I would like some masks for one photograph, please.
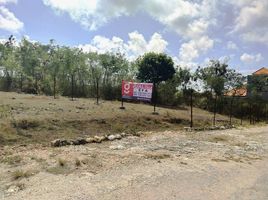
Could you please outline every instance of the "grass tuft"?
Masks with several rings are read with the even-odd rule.
[[[31,176],[32,175],[34,174],[29,171],[17,170],[13,172],[12,175],[12,179],[15,180],[22,179],[23,178],[27,178]]]

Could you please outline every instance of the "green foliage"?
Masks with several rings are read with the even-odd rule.
[[[163,81],[165,81],[171,78],[172,78],[175,73],[174,64],[171,57],[170,57],[165,54],[159,54],[150,52],[138,58],[137,61],[138,70],[137,78],[142,81],[147,82],[159,83]]]

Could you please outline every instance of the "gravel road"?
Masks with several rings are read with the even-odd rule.
[[[22,149],[16,149],[16,153],[23,157],[24,162],[18,166],[8,166],[2,163],[0,167],[1,174],[0,179],[0,199],[13,200],[46,200],[50,199],[57,200],[110,200],[114,199],[123,200],[168,200],[177,199],[188,200],[212,199],[257,200],[268,199],[268,126],[245,129],[245,128],[229,130],[190,133],[169,131],[158,133],[145,133],[140,137],[129,137],[121,140],[99,144],[91,144],[83,146],[72,146],[55,149],[48,147],[19,147]],[[27,159],[33,155],[46,161],[47,165],[53,165],[57,157],[64,158],[70,163],[76,158],[91,158],[90,163],[74,168],[69,172],[60,174],[50,173],[39,163],[38,165]],[[22,169],[34,168],[39,172],[34,175],[14,182],[10,178],[10,173],[18,168]],[[19,182],[24,188],[17,189]]]

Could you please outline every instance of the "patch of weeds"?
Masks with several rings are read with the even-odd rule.
[[[112,130],[114,130],[116,132],[123,132],[124,130],[124,126],[122,124],[118,123],[117,123],[113,125],[112,126]]]
[[[181,124],[182,123],[182,119],[178,118],[168,118],[166,121],[172,124]]]
[[[75,165],[76,167],[80,167],[82,165],[81,161],[77,158],[75,160]]]
[[[19,165],[17,164],[21,163],[22,159],[22,157],[18,155],[14,156],[9,156],[5,157],[0,161],[3,163],[5,163],[11,165]]]
[[[64,167],[67,165],[67,161],[63,159],[59,158],[58,161],[59,166]]]
[[[47,161],[45,159],[33,156],[32,155],[31,160],[34,160],[39,163],[44,163]]]
[[[47,171],[48,172],[56,175],[59,174],[67,174],[71,172],[71,170],[67,165],[67,161],[60,158],[59,160],[58,158],[58,162],[56,166],[48,168]]]
[[[13,172],[12,175],[12,179],[15,180],[22,179],[23,178],[27,178],[33,175],[33,173],[29,171],[17,170]]]
[[[22,129],[26,130],[35,128],[39,126],[39,122],[35,120],[23,119],[21,120],[19,120],[13,123],[13,126],[16,128]]]

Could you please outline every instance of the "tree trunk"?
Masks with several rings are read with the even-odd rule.
[[[56,75],[54,75],[53,78],[53,94],[55,100],[56,98]]]
[[[252,124],[252,104],[250,102],[249,107],[249,112],[250,124]]]
[[[74,74],[72,74],[71,77],[71,96],[73,102],[74,99]]]
[[[157,85],[154,81],[153,85],[154,93],[154,113],[156,113],[157,97]]]
[[[23,87],[23,76],[21,72],[20,77],[20,90],[22,93]]]
[[[242,126],[243,122],[243,109],[242,102],[240,102],[240,123]]]
[[[191,111],[191,121],[190,126],[192,129],[193,125],[193,90],[191,89],[190,101]]]
[[[229,121],[229,125],[232,125],[232,111],[233,107],[234,95],[231,100],[230,111]]]
[[[36,74],[35,76],[35,89],[37,95],[38,93],[38,80]]]
[[[97,105],[99,105],[99,79],[97,79],[96,84],[96,93]]]
[[[217,100],[217,96],[215,96],[214,105],[214,113],[213,122],[213,126],[217,125],[216,124],[216,112]]]

